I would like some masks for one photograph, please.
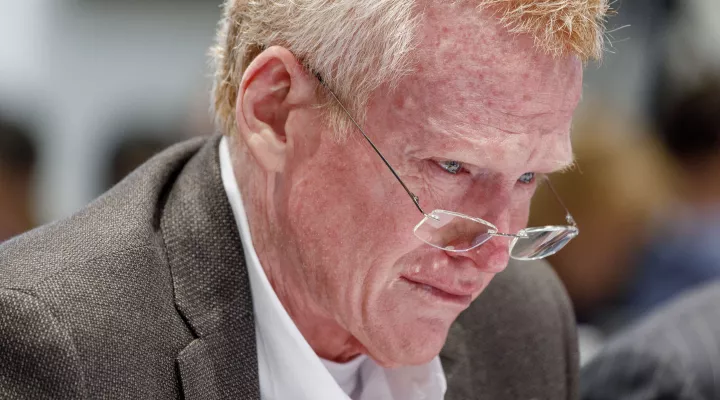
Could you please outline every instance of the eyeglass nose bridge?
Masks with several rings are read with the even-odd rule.
[[[490,236],[491,235],[495,237],[502,237],[518,239],[528,239],[528,235],[523,231],[521,231],[516,234],[511,234],[499,232],[490,232]]]

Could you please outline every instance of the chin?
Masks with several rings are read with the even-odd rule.
[[[446,342],[451,321],[439,318],[419,318],[412,320],[406,320],[402,319],[388,322],[386,326],[378,329],[370,339],[374,345],[366,346],[369,356],[375,360],[378,364],[386,368],[420,365],[428,363],[439,354]]]

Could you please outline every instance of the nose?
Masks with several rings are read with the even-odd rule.
[[[508,250],[508,244],[510,239],[502,237],[495,237],[477,248],[463,252],[445,252],[452,258],[458,259],[465,258],[471,260],[476,268],[483,272],[487,273],[496,274],[501,272],[506,268],[510,258]]]
[[[509,248],[512,238],[498,236],[494,236],[483,244],[473,249],[463,252],[446,252],[451,258],[467,258],[471,260],[477,268],[484,272],[491,273],[498,273],[503,271],[506,267],[509,261]],[[506,207],[497,212],[490,214],[485,214],[482,218],[494,224],[500,232],[506,233],[510,225],[510,209]]]

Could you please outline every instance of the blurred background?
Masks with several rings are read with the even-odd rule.
[[[608,46],[603,63],[589,64],[586,70],[584,98],[576,117],[573,136],[578,163],[575,169],[552,180],[580,226],[582,235],[550,261],[562,279],[574,303],[581,328],[583,362],[590,358],[606,337],[679,293],[720,276],[720,0],[621,0],[613,3],[618,15],[609,20]],[[220,0],[0,0],[0,242],[37,225],[68,216],[118,181],[145,160],[172,143],[214,131],[208,111],[211,82],[207,54],[220,14]],[[562,210],[547,190],[540,190],[533,205],[531,224],[560,224],[563,220]]]
[[[35,225],[67,216],[107,189],[132,164],[175,142],[192,135],[212,133],[208,110],[210,81],[206,52],[214,37],[215,27],[221,15],[220,0],[0,0],[0,119],[14,128],[0,129],[0,194],[0,206],[20,208],[26,200],[32,202],[28,210]],[[6,224],[19,224],[14,211],[0,213],[0,233]],[[25,161],[6,158],[5,154],[17,154],[15,146],[31,148]],[[28,188],[24,182],[5,183],[8,175],[23,175],[18,180],[33,179]],[[32,195],[14,195],[10,200],[8,187],[33,191]]]

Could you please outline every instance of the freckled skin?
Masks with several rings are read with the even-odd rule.
[[[281,301],[313,348],[322,357],[343,361],[365,352],[385,367],[426,363],[439,353],[446,340],[448,329],[463,308],[433,301],[401,281],[403,275],[421,273],[436,275],[472,291],[475,299],[508,262],[508,239],[496,238],[468,253],[447,253],[424,244],[411,233],[422,217],[402,188],[357,131],[353,131],[349,140],[341,145],[332,141],[332,135],[320,126],[316,108],[291,111],[286,126],[290,151],[285,171],[268,185],[240,185],[244,193],[251,193],[249,216],[256,248]],[[436,208],[461,212],[491,221],[503,232],[516,232],[526,225],[534,185],[524,186],[516,181],[525,172],[549,173],[572,161],[569,136],[571,116],[580,98],[582,70],[575,58],[555,59],[536,53],[530,37],[513,37],[474,9],[462,10],[443,5],[428,8],[419,33],[417,56],[419,67],[392,92],[382,87],[372,96],[365,129],[429,213]],[[447,175],[431,162],[435,159],[463,161],[467,171],[458,175]]]

